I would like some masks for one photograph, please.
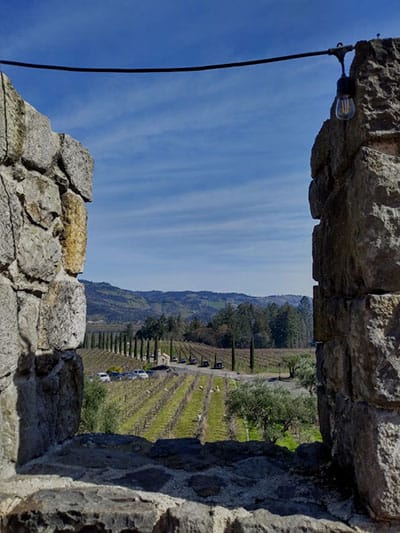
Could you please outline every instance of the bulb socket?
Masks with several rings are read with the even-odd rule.
[[[337,82],[337,97],[341,97],[345,96],[354,97],[355,93],[355,85],[354,80],[349,77],[345,75],[342,75]]]

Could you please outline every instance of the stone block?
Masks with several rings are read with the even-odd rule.
[[[57,156],[60,146],[59,136],[51,130],[50,122],[48,118],[37,111],[29,104],[25,102],[25,137],[23,149],[22,159],[26,166],[41,171],[45,171],[51,167]]]
[[[9,281],[0,276],[0,300],[1,304],[0,309],[0,378],[15,371],[20,353],[20,344],[18,332],[18,324],[17,313],[18,311],[16,295]]]
[[[356,93],[355,97],[356,113],[351,121],[339,121],[334,114],[334,105],[332,105],[330,120],[325,122],[317,137],[312,150],[311,167],[312,177],[317,176],[322,166],[328,162],[332,174],[338,179],[351,167],[353,157],[357,154],[360,147],[374,141],[377,135],[392,134],[400,130],[400,100],[396,90],[398,77],[399,51],[399,39],[384,39],[380,40],[362,41],[357,43],[355,56],[350,73],[356,84]]]
[[[371,295],[353,302],[351,308],[348,339],[352,363],[352,372],[353,394],[355,399],[367,401],[376,406],[400,407],[400,361],[399,357],[400,341],[400,295]]]
[[[400,478],[400,414],[396,411],[376,409],[364,403],[358,403],[353,406],[353,427],[352,425],[355,472],[356,481],[360,495],[375,518],[382,520],[400,520],[400,493],[398,489],[398,482]]]
[[[320,382],[329,389],[350,396],[352,392],[352,369],[350,355],[350,351],[346,341],[331,340],[317,345],[316,356],[317,354],[317,374]]]
[[[0,71],[0,163],[11,163],[19,160],[22,154],[25,131],[25,120],[24,118],[25,108],[23,100],[15,90],[7,76]]]
[[[83,342],[86,325],[86,302],[83,286],[74,278],[66,277],[60,277],[50,284],[48,292],[42,299],[40,309],[38,349],[46,351],[51,351],[56,350],[63,351],[75,349]]]
[[[49,446],[61,442],[75,434],[79,425],[83,386],[83,371],[81,359],[75,352],[68,352],[60,353],[56,352],[51,354],[36,357],[35,373],[25,376],[19,374],[16,380],[18,395],[18,407],[20,442],[18,453],[18,463],[23,463],[44,453]]]
[[[21,196],[25,210],[32,222],[46,229],[50,228],[55,218],[61,215],[61,204],[58,186],[56,183],[36,172],[30,172],[28,176],[23,183],[23,187]]]
[[[38,343],[38,325],[39,313],[40,299],[32,294],[21,291],[17,293],[18,299],[18,324],[21,347],[21,353],[24,355],[36,352]]]
[[[9,196],[4,184],[4,178],[2,175],[0,169],[0,268],[7,267],[15,258],[15,247],[13,231],[12,216]]]
[[[71,191],[67,191],[62,197],[63,217],[63,227],[64,227],[62,244],[63,252],[63,259],[64,269],[71,274],[77,274],[83,271],[86,253],[87,231],[87,212],[84,202],[81,197]]]
[[[331,125],[329,120],[326,120],[323,124],[314,142],[311,153],[311,175],[313,179],[318,176],[323,168],[330,164],[330,154],[331,150],[330,141],[330,131]]]
[[[53,280],[59,268],[61,260],[61,246],[58,239],[53,236],[53,232],[32,224],[25,220],[18,245],[17,256],[18,265],[21,272],[29,279],[38,280],[49,282]]]
[[[317,342],[324,342],[334,340],[345,340],[348,332],[352,299],[344,297],[327,295],[320,287],[316,286],[313,291],[314,325],[314,337]]]
[[[360,278],[360,284],[365,287],[365,292],[374,292],[378,289],[383,292],[394,292],[400,290],[400,157],[390,156],[364,146],[358,154],[354,162],[354,173],[348,184],[348,198],[350,213],[347,232],[350,238],[353,260],[354,275],[358,274]]]
[[[12,377],[9,376],[6,380],[7,381],[7,385],[2,391],[0,395],[1,430],[0,435],[0,445],[2,458],[1,462],[4,464],[11,463],[15,465],[17,462],[19,445],[20,441],[19,434],[19,413],[18,392]]]
[[[92,201],[92,183],[94,163],[92,158],[87,150],[79,142],[68,135],[61,135],[61,163],[70,181],[72,188],[82,196],[87,201]]]
[[[329,167],[325,167],[321,173],[311,181],[309,188],[309,201],[311,216],[315,219],[319,219],[323,216],[324,208],[330,193],[333,189],[333,184],[329,174]]]

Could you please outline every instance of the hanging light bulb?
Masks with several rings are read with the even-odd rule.
[[[337,83],[337,90],[335,112],[336,117],[340,120],[349,120],[353,118],[355,114],[356,109],[353,97],[354,95],[354,84],[352,79],[347,76],[343,73],[339,79]]]
[[[331,49],[329,53],[336,56],[340,63],[342,71],[342,75],[337,82],[337,89],[335,110],[335,114],[338,119],[346,121],[354,117],[356,110],[354,99],[355,91],[355,86],[354,82],[345,72],[344,60],[346,53],[353,50],[353,46],[345,46],[341,43],[338,43],[336,48]]]

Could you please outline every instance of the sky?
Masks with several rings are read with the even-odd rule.
[[[70,134],[88,148],[95,161],[93,204],[88,204],[89,217],[87,259],[83,277],[92,281],[103,281],[132,290],[209,290],[221,292],[241,292],[257,296],[276,294],[312,294],[311,234],[314,224],[308,209],[309,161],[312,144],[334,100],[340,65],[332,55],[244,68],[196,73],[129,75],[67,73],[2,67],[24,99],[50,118],[53,130]],[[2,0],[0,59],[94,67],[167,67],[229,62],[316,51],[375,38],[400,36],[400,0],[354,0],[329,2],[313,0]],[[347,67],[351,61],[350,53],[346,57]]]

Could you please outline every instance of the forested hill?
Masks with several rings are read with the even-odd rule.
[[[263,297],[255,297],[237,293],[219,293],[208,291],[172,291],[168,292],[156,291],[132,291],[116,287],[104,282],[99,283],[85,280],[80,280],[85,286],[87,302],[87,321],[103,321],[108,323],[117,322],[136,322],[141,321],[150,316],[155,317],[163,314],[176,316],[180,313],[183,319],[189,319],[196,317],[203,321],[207,321],[228,304],[236,306],[242,303],[251,303],[255,305],[264,307],[274,302],[280,306],[286,303],[297,306],[301,299],[302,295],[275,295]]]

